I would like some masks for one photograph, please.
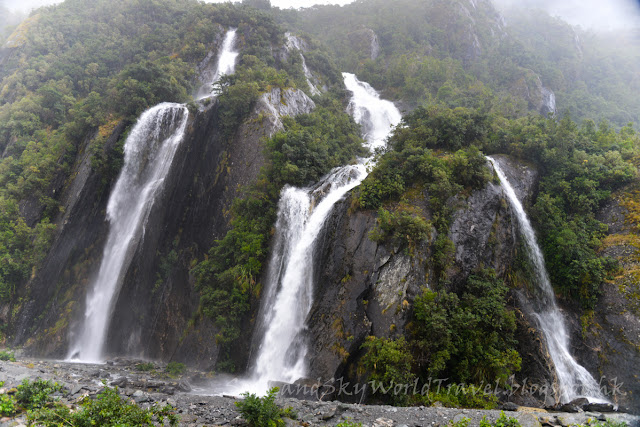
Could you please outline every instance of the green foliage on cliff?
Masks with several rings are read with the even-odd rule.
[[[569,111],[577,119],[608,120],[619,128],[629,122],[640,123],[640,102],[634,94],[638,92],[638,81],[635,77],[639,62],[637,38],[632,33],[604,35],[573,28],[566,23],[541,11],[516,8],[503,19],[490,2],[466,3],[431,0],[368,0],[344,6],[320,6],[304,10],[293,17],[286,15],[281,19],[288,25],[310,33],[326,46],[343,70],[355,73],[391,98],[400,100],[412,107],[438,105],[451,108],[460,107],[477,108],[483,111],[497,111],[511,118],[525,115],[530,111],[539,111],[543,101],[543,86],[555,91],[559,112]]]
[[[356,155],[365,155],[366,151],[362,148],[362,140],[359,127],[350,116],[343,112],[343,104],[336,99],[327,96],[313,113],[300,115],[294,118],[287,117],[283,118],[283,122],[285,130],[276,134],[267,142],[267,150],[271,164],[268,178],[280,184],[288,184],[298,186],[303,186],[311,184],[317,181],[332,168],[346,164],[354,160]]]
[[[412,371],[415,362],[411,352],[410,345],[403,337],[395,340],[370,336],[362,346],[367,352],[362,360],[363,366],[370,375],[370,381],[380,387],[377,393],[378,397],[385,400],[389,400],[393,404],[402,406],[409,403],[409,396],[404,393],[381,393],[391,387],[392,390],[395,385],[399,385],[412,384],[415,377]]]
[[[640,149],[640,138],[629,124],[617,132],[605,121],[596,126],[592,121],[585,121],[579,126],[567,116],[552,118],[532,116],[516,119],[508,119],[498,114],[487,114],[477,110],[458,108],[429,107],[416,109],[406,117],[390,139],[390,147],[356,193],[359,207],[365,209],[378,209],[381,205],[402,201],[411,189],[425,191],[433,215],[431,221],[438,232],[446,235],[453,206],[449,198],[466,190],[481,189],[492,176],[478,147],[488,153],[508,153],[535,164],[540,174],[540,187],[530,213],[538,232],[552,282],[559,292],[580,301],[584,308],[593,308],[598,298],[600,286],[608,275],[615,271],[616,265],[612,260],[598,255],[607,229],[595,216],[614,191],[637,179],[637,170],[632,161]],[[448,242],[442,238],[435,245],[434,261],[439,272],[445,271]],[[384,214],[378,219],[382,230],[388,235],[391,222]]]
[[[640,148],[640,138],[629,125],[616,133],[605,121],[597,126],[591,121],[585,121],[579,127],[566,116],[559,120],[554,120],[532,117],[516,120],[495,130],[495,135],[487,145],[487,150],[496,150],[513,154],[535,163],[540,173],[540,187],[530,215],[538,232],[551,280],[555,288],[563,294],[579,300],[584,308],[593,308],[600,293],[599,289],[606,276],[614,272],[616,267],[614,260],[598,255],[607,229],[597,218],[598,211],[614,192],[637,178],[637,169],[631,160]]]
[[[443,290],[436,292],[427,290],[415,299],[413,316],[408,328],[408,338],[390,339],[369,337],[362,347],[366,352],[361,361],[363,367],[370,375],[370,380],[378,385],[376,396],[380,399],[396,405],[405,405],[416,399],[430,403],[440,401],[450,406],[494,408],[497,398],[483,392],[484,386],[506,381],[509,376],[520,370],[521,358],[516,349],[517,342],[514,335],[516,329],[515,314],[506,308],[508,288],[491,270],[482,270],[471,275],[456,293]],[[421,384],[430,384],[437,378],[447,378],[446,382],[433,386],[424,396],[403,392],[389,392],[405,385],[411,390],[416,380]],[[452,384],[456,384],[455,390],[450,389]]]
[[[516,350],[516,341],[514,337],[516,326],[514,313],[506,309],[508,288],[491,270],[484,270],[470,276],[462,288],[454,294],[443,290],[436,292],[426,291],[414,301],[414,319],[412,323],[412,333],[420,364],[426,369],[427,377],[449,377],[452,381],[479,384],[495,383],[495,380],[505,381],[510,375],[520,369],[521,358]]]
[[[7,301],[32,274],[49,249],[55,221],[61,213],[60,197],[80,154],[87,150],[93,155],[92,167],[100,174],[107,189],[120,170],[122,153],[114,148],[105,153],[105,144],[119,122],[130,126],[142,111],[160,102],[184,102],[190,100],[195,75],[194,70],[230,26],[238,28],[239,41],[248,57],[272,65],[276,62],[271,54],[271,43],[283,41],[282,31],[271,19],[255,9],[235,6],[204,4],[195,0],[180,1],[168,0],[150,2],[139,0],[96,1],[75,0],[37,11],[19,26],[10,39],[15,49],[0,52],[3,56],[0,72],[0,195],[0,299]]]

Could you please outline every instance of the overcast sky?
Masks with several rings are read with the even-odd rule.
[[[609,29],[635,27],[640,26],[640,0],[493,0],[502,6],[517,5],[523,5],[543,8],[552,14],[563,18],[572,24],[582,26],[586,28],[605,30]],[[347,4],[353,0],[271,0],[272,5],[282,8],[296,7],[308,7],[314,4]],[[0,0],[3,3],[11,9],[16,10],[28,11],[34,8],[47,4],[58,3],[63,0]],[[226,0],[205,0],[211,2],[221,2]]]
[[[621,28],[640,27],[640,0],[634,0],[493,0],[501,6],[519,6],[536,7],[544,9],[554,16],[559,16],[571,24],[597,30],[608,30]]]

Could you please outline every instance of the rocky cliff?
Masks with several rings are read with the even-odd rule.
[[[317,255],[322,267],[317,274],[315,301],[309,316],[310,377],[327,379],[344,377],[350,380],[363,380],[362,374],[357,368],[359,359],[362,355],[361,346],[368,335],[396,338],[403,335],[411,316],[413,300],[423,289],[433,286],[434,266],[431,260],[436,233],[433,229],[429,240],[411,250],[404,246],[392,247],[374,242],[369,236],[376,226],[376,213],[368,211],[351,211],[351,200],[347,198],[337,206],[325,230]],[[448,235],[455,245],[454,260],[447,273],[453,289],[478,268],[491,267],[502,277],[509,277],[521,246],[515,218],[499,184],[490,181],[483,189],[474,192],[465,198],[452,198],[448,203],[456,208]],[[527,304],[526,290],[522,287],[513,287],[509,298],[517,313],[519,350],[523,358],[523,368],[518,377],[540,382],[555,382],[553,371],[541,336],[534,328],[535,323]],[[499,157],[499,161],[518,184],[519,195],[526,201],[533,195],[537,180],[535,171],[506,157]],[[431,216],[427,194],[421,193],[415,195],[410,201],[428,220]],[[522,396],[520,402],[530,404],[542,404],[530,396]]]
[[[233,199],[241,193],[243,187],[255,181],[265,161],[262,151],[264,138],[272,135],[282,128],[281,116],[308,113],[316,106],[302,91],[293,89],[281,90],[276,88],[261,97],[248,118],[231,138],[224,139],[217,125],[218,106],[215,102],[207,108],[192,113],[185,137],[173,161],[162,196],[157,199],[146,224],[145,231],[126,274],[113,317],[106,347],[111,354],[126,354],[167,360],[176,359],[206,368],[215,362],[217,351],[214,338],[217,331],[209,321],[198,316],[199,296],[195,290],[189,272],[193,262],[203,256],[216,239],[221,238],[228,229],[228,219],[225,215]],[[41,270],[29,284],[28,302],[23,308],[16,323],[16,345],[24,344],[29,352],[63,358],[67,350],[68,335],[74,333],[74,320],[80,318],[84,310],[84,296],[99,265],[108,225],[104,218],[111,185],[100,171],[92,169],[90,153],[79,156],[69,185],[63,190],[64,213],[58,220],[58,234]],[[127,125],[122,123],[115,127],[104,148],[106,152],[112,151]]]
[[[638,189],[636,184],[615,195],[601,210],[598,219],[608,226],[608,234],[604,241],[604,254],[619,261],[619,271],[603,287],[601,297],[595,310],[586,312],[580,316],[571,314],[576,351],[584,365],[602,376],[601,386],[612,392],[614,402],[636,413],[640,412],[640,373],[637,368],[640,364],[640,282],[639,278],[640,256],[640,242],[638,238]]]

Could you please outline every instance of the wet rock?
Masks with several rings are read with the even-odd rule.
[[[543,416],[538,418],[540,423],[543,427],[548,426],[555,426],[557,425],[557,421],[555,417],[549,416]]]
[[[577,406],[570,403],[561,405],[559,409],[564,412],[575,413],[576,413],[580,412],[581,408]]]
[[[336,415],[337,409],[336,407],[332,407],[320,413],[320,419],[324,420],[328,420],[332,418]]]
[[[502,410],[509,411],[517,411],[517,410],[519,407],[520,406],[512,402],[505,402],[501,407]]]
[[[112,386],[116,386],[122,388],[126,387],[128,383],[128,381],[127,377],[122,377],[110,382],[111,387]]]
[[[174,387],[168,386],[164,386],[159,388],[159,392],[163,394],[171,395],[175,394],[176,389]]]
[[[613,405],[608,403],[590,403],[586,405],[582,408],[586,411],[601,412],[615,412],[615,409]]]
[[[576,398],[567,404],[575,406],[581,409],[584,407],[584,406],[589,404],[589,400],[586,398]]]
[[[176,387],[177,390],[185,392],[191,392],[192,390],[192,388],[190,384],[186,381],[183,380],[179,382],[178,383]]]

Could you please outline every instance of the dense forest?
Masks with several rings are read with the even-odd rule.
[[[495,407],[496,397],[476,396],[480,384],[504,381],[527,367],[517,316],[522,316],[515,295],[530,288],[531,274],[522,254],[500,274],[489,266],[480,266],[462,280],[454,279],[456,249],[450,231],[455,214],[472,195],[499,181],[484,156],[503,153],[537,171],[537,185],[526,207],[538,235],[556,295],[581,324],[585,342],[609,289],[619,289],[633,316],[638,315],[637,267],[607,251],[614,243],[601,210],[614,201],[621,201],[633,230],[623,243],[637,247],[640,101],[640,39],[627,35],[603,35],[571,26],[540,11],[499,13],[488,1],[398,0],[361,0],[346,6],[317,6],[299,11],[272,8],[268,1],[246,0],[239,4],[207,4],[194,0],[67,0],[62,4],[37,10],[21,22],[0,4],[0,231],[0,307],[7,307],[6,323],[0,325],[0,342],[11,343],[30,299],[31,286],[63,225],[64,203],[60,189],[68,188],[81,155],[90,152],[92,172],[101,178],[101,192],[108,192],[123,165],[123,142],[141,112],[161,102],[184,102],[196,116],[207,109],[193,100],[202,63],[230,27],[238,29],[239,58],[234,74],[223,76],[214,88],[213,112],[221,144],[233,145],[245,123],[262,123],[265,114],[253,115],[260,98],[276,89],[304,91],[316,107],[309,113],[282,118],[280,130],[261,139],[265,162],[255,182],[245,186],[224,214],[226,231],[207,247],[190,246],[176,237],[174,246],[158,248],[157,288],[168,287],[175,271],[184,271],[185,287],[193,285],[199,300],[179,343],[202,322],[212,322],[217,353],[212,371],[241,372],[247,361],[236,354],[247,349],[262,295],[281,191],[286,186],[309,187],[334,168],[352,163],[364,155],[362,130],[348,113],[349,96],[339,72],[352,72],[402,108],[405,117],[392,133],[364,182],[347,196],[348,216],[368,215],[376,220],[367,238],[392,252],[428,266],[419,293],[408,303],[406,328],[364,340],[356,353],[345,355],[340,369],[386,382],[406,383],[438,376],[470,385],[458,398],[433,394],[418,398],[375,396],[378,400],[400,405],[442,402],[451,406]],[[288,32],[297,34],[306,44],[301,55],[282,54]],[[67,307],[73,296],[58,282],[49,284],[58,307]],[[57,308],[67,319],[46,332],[62,341],[73,309]],[[309,69],[322,93],[312,94],[305,68]],[[218,172],[233,167],[224,162],[210,168]],[[79,264],[65,273],[69,277],[86,267]],[[120,126],[115,144],[107,143]]]

